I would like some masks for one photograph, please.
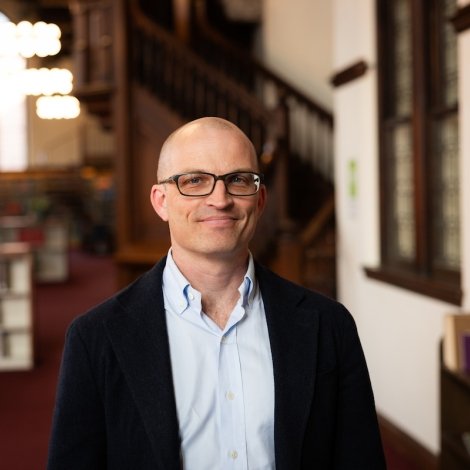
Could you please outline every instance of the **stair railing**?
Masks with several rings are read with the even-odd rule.
[[[131,73],[134,80],[151,92],[187,120],[209,115],[215,115],[224,117],[238,125],[253,142],[257,151],[261,153],[265,142],[268,138],[271,116],[267,109],[248,91],[230,80],[216,68],[212,67],[170,33],[145,16],[138,6],[138,1],[130,1],[132,20],[132,53],[133,63]]]
[[[79,72],[77,76],[78,85],[84,98],[88,98],[95,112],[101,116],[103,102],[118,113],[116,119],[107,124],[121,123],[119,132],[126,133],[120,150],[117,171],[121,176],[126,174],[127,164],[133,157],[130,142],[133,138],[132,99],[144,88],[182,118],[188,120],[207,115],[217,115],[228,119],[238,125],[254,143],[267,179],[269,190],[268,206],[258,228],[254,243],[257,256],[271,249],[271,258],[278,240],[289,240],[305,248],[306,240],[299,240],[307,234],[291,223],[292,192],[304,194],[305,187],[296,184],[289,188],[294,157],[300,156],[327,179],[331,179],[333,169],[331,137],[333,122],[331,115],[320,106],[260,64],[236,50],[219,37],[204,41],[205,53],[197,53],[168,31],[157,25],[140,10],[139,0],[124,0],[113,2],[108,0],[86,1],[74,0],[74,16],[78,32],[75,50]],[[121,221],[123,246],[127,243],[127,232],[132,223],[128,220]],[[131,248],[127,264],[134,266],[138,252]],[[121,213],[128,214],[129,208],[123,197],[120,203]],[[125,91],[118,95],[118,106],[113,95],[117,88]],[[214,34],[207,25],[205,38]],[[114,68],[111,60],[111,42],[113,46]],[[291,266],[293,260],[287,256]],[[114,21],[109,21],[111,13]]]
[[[166,30],[158,26],[141,11],[137,0],[131,0],[129,4],[130,20],[130,48],[132,57],[130,74],[131,82],[146,89],[182,117],[189,120],[204,116],[214,115],[226,118],[240,127],[252,141],[260,158],[261,169],[265,174],[271,198],[261,228],[257,233],[262,233],[259,243],[255,242],[259,247],[258,254],[269,246],[269,240],[274,239],[287,218],[287,180],[285,142],[283,114],[278,109],[270,111],[253,93],[229,78],[219,70],[204,61],[201,57]]]
[[[205,59],[216,66],[219,70],[256,94],[268,109],[280,108],[285,111],[286,133],[285,140],[288,154],[296,154],[304,161],[309,162],[313,168],[328,180],[333,181],[333,116],[319,104],[301,92],[246,52],[235,46],[209,24],[205,12],[205,0],[196,0],[194,7],[194,31],[195,39],[194,43]]]

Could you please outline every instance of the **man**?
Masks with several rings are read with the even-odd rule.
[[[49,456],[48,470],[95,469],[183,469],[198,470],[239,469],[262,470],[325,469],[372,470],[385,468],[372,391],[363,353],[352,317],[340,304],[282,279],[253,261],[248,246],[266,202],[266,189],[260,176],[253,145],[237,126],[219,118],[203,118],[187,124],[172,134],[162,147],[158,167],[158,183],[151,188],[151,202],[157,214],[170,225],[171,247],[167,257],[129,287],[73,322],[68,332],[59,384]]]

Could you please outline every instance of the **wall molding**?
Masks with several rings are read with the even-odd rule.
[[[459,8],[457,12],[452,19],[452,22],[457,33],[460,33],[470,28],[470,3],[460,8]]]
[[[363,59],[353,64],[336,73],[331,77],[330,82],[334,87],[338,87],[350,82],[364,75],[368,69],[368,65]]]
[[[431,452],[414,439],[383,416],[379,414],[378,417],[379,425],[383,441],[388,443],[387,445],[416,467],[425,470],[438,470],[438,457]]]

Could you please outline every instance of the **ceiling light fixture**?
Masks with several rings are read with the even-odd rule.
[[[61,34],[60,28],[55,24],[40,21],[34,24],[27,21],[22,21],[16,25],[11,22],[0,22],[0,55],[20,54],[23,58],[30,58],[34,56],[43,57],[56,55],[61,50],[61,44],[60,40]]]
[[[53,95],[55,96],[42,96],[37,99],[36,104],[36,112],[39,117],[43,119],[72,119],[78,117],[80,113],[80,103],[78,99],[72,96]]]
[[[50,69],[46,68],[41,68],[39,69],[33,68],[25,69],[18,75],[18,85],[24,94],[37,96],[42,95],[51,95],[56,94],[67,95],[72,91],[73,85],[73,75],[69,70],[60,68],[54,68]]]
[[[17,62],[18,56],[28,59],[34,56],[43,57],[56,55],[62,49],[60,40],[61,34],[60,28],[55,24],[40,21],[34,24],[28,21],[22,21],[17,24],[0,19],[0,58],[2,58],[2,67],[0,71],[0,81],[10,86],[22,95],[29,95],[38,96],[36,103],[36,114],[43,119],[72,119],[78,117],[80,113],[80,103],[77,98],[68,95],[72,90],[73,75],[69,70],[56,68],[49,69],[45,68],[34,68],[20,69]]]

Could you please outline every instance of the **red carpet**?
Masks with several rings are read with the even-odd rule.
[[[36,349],[37,365],[32,372],[0,372],[0,469],[5,470],[40,470],[45,468],[47,450],[57,378],[64,337],[67,326],[73,318],[112,294],[115,290],[115,269],[111,257],[94,256],[80,253],[70,253],[70,279],[62,284],[37,286],[35,294],[36,302]],[[418,470],[405,457],[385,443],[386,456],[389,470]]]
[[[0,468],[6,470],[37,470],[45,468],[47,450],[57,377],[65,332],[68,324],[76,316],[110,295],[115,291],[115,270],[111,257],[99,257],[78,253],[70,253],[70,279],[62,284],[38,285],[35,292],[36,308],[36,368],[31,372],[0,372]]]

